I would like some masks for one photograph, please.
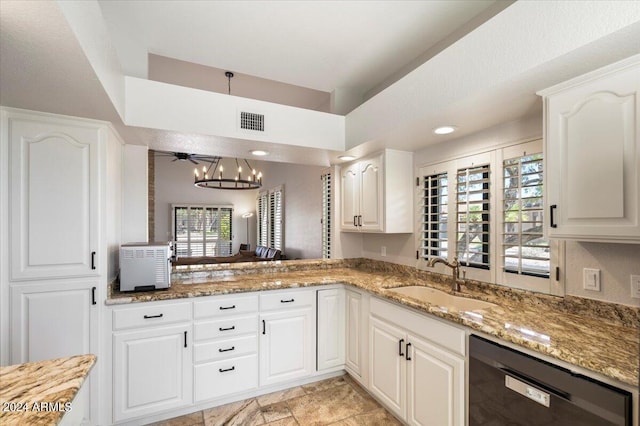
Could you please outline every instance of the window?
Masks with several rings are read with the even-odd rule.
[[[564,243],[544,238],[544,201],[542,140],[534,140],[510,145],[420,168],[417,192],[418,208],[421,213],[416,224],[417,267],[426,268],[428,260],[433,257],[446,258],[450,261],[458,257],[467,278],[558,295],[564,294],[564,279],[559,267],[564,263]],[[447,268],[436,265],[434,270],[441,273],[451,273]]]
[[[283,251],[284,233],[283,199],[285,190],[281,186],[270,190],[258,193],[257,202],[257,218],[258,234],[257,245],[275,248]]]
[[[330,171],[321,175],[322,193],[322,215],[321,219],[322,233],[322,258],[327,259],[331,258],[331,206],[332,190],[331,192],[332,176]]]
[[[550,265],[550,250],[549,241],[543,237],[543,160],[542,153],[536,153],[503,160],[504,183],[503,194],[503,222],[502,247],[503,265],[505,272],[545,277],[549,277]]]
[[[456,250],[457,256],[462,265],[490,270],[490,165],[482,165],[457,170],[456,190],[457,235],[456,240]]]
[[[228,206],[172,205],[174,250],[177,257],[210,256],[228,256],[232,254],[232,226],[233,206]]]
[[[448,181],[447,172],[435,174],[422,177],[422,183],[421,192],[423,216],[421,238],[421,256],[425,261],[433,257],[441,257],[446,259],[448,256],[448,234],[447,230],[448,212]]]

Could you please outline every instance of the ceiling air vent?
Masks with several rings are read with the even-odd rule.
[[[256,131],[264,132],[264,115],[260,114],[253,113],[247,112],[240,112],[240,128],[242,129]]]

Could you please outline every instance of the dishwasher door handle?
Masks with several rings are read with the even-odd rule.
[[[551,394],[544,391],[511,376],[507,374],[505,376],[505,386],[510,389],[531,400],[548,408],[550,407],[551,398]]]

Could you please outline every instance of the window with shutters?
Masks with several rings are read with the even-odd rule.
[[[258,236],[257,245],[278,249],[284,251],[284,192],[283,185],[275,188],[265,191],[259,193],[257,199],[257,218]]]
[[[199,205],[172,205],[172,226],[175,255],[179,257],[210,256],[230,256],[232,252],[232,224],[233,206]]]
[[[321,175],[322,193],[322,214],[321,218],[322,234],[322,258],[327,259],[331,258],[331,225],[332,187],[332,176],[331,172],[329,172]]]
[[[421,194],[423,215],[421,235],[421,257],[425,260],[435,257],[447,258],[448,256],[448,188],[448,174],[444,172],[421,177],[422,181]]]
[[[456,254],[461,264],[466,266],[485,269],[490,269],[490,165],[485,165],[459,169],[456,178],[456,211],[457,221]]]
[[[478,154],[420,167],[417,183],[417,198],[421,213],[416,230],[417,266],[426,269],[428,260],[434,256],[451,260],[458,257],[467,278],[523,289],[560,295],[564,295],[564,275],[560,268],[564,262],[564,244],[560,241],[551,241],[544,238],[544,201],[542,140],[534,140],[508,145]],[[450,275],[450,269],[436,264],[433,271]]]

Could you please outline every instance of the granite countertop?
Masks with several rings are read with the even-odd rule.
[[[414,285],[428,286],[451,293],[448,277],[405,266],[362,259],[354,260],[265,262],[253,265],[217,265],[178,267],[174,269],[172,285],[169,289],[150,292],[122,293],[112,287],[106,304],[112,305],[137,302],[165,300],[266,290],[305,287],[344,283],[421,311],[470,328],[603,375],[630,385],[639,386],[639,350],[640,308],[600,302],[571,296],[561,298],[467,280],[460,295],[490,302],[498,306],[472,312],[466,312],[447,309],[394,292],[393,288]]]
[[[0,402],[2,409],[0,413],[0,425],[55,425],[59,423],[65,413],[73,408],[73,400],[96,361],[96,355],[79,355],[70,357],[14,365],[0,368]]]

